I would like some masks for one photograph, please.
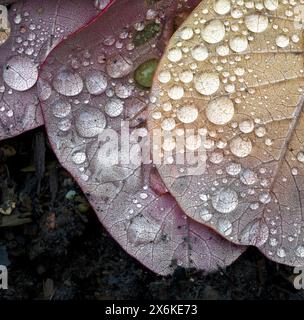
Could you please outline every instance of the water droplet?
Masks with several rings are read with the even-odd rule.
[[[103,113],[99,110],[95,108],[86,106],[86,110],[79,112],[78,116],[76,118],[75,122],[75,126],[79,134],[84,137],[87,138],[95,137],[103,131],[106,125],[106,119]]]
[[[120,55],[118,55],[107,59],[106,64],[106,70],[109,76],[113,78],[120,78],[124,77],[133,71],[133,62],[127,57]]]
[[[226,236],[230,235],[232,232],[232,225],[230,221],[226,219],[219,219],[218,224],[218,228],[221,233]]]
[[[158,75],[158,80],[162,83],[168,83],[171,79],[171,73],[168,71],[161,71]]]
[[[186,70],[184,71],[179,74],[179,78],[182,82],[186,84],[190,83],[193,79],[193,74],[190,70]]]
[[[54,77],[53,82],[54,89],[59,93],[66,96],[75,96],[79,94],[83,89],[83,82],[79,74],[66,70],[62,70],[64,71],[61,71]]]
[[[211,95],[216,92],[219,88],[220,84],[220,80],[218,75],[215,73],[202,73],[195,77],[194,81],[194,85],[196,90],[203,95]]]
[[[278,248],[277,251],[277,256],[281,258],[287,257],[286,256],[286,254],[285,249],[281,248]]]
[[[264,0],[264,4],[265,8],[271,11],[277,10],[279,5],[278,0]]]
[[[234,115],[234,105],[232,101],[228,97],[222,96],[221,96],[210,101],[207,106],[206,110],[206,114],[209,121],[213,123],[218,125],[222,125],[226,124],[230,121],[231,121]]]
[[[230,151],[236,156],[242,158],[246,157],[251,153],[252,149],[252,144],[250,139],[246,137],[237,137],[233,139],[230,144]]]
[[[263,127],[259,127],[255,129],[255,132],[256,136],[260,138],[265,136],[266,132],[266,129]]]
[[[116,117],[120,115],[123,111],[124,104],[122,100],[114,98],[113,98],[106,103],[105,107],[105,111],[108,116],[112,117]]]
[[[206,222],[211,220],[211,219],[213,215],[210,213],[209,212],[206,208],[203,208],[200,212],[199,214],[201,219]]]
[[[271,196],[268,192],[264,192],[260,194],[259,199],[261,203],[266,204],[270,202],[271,200]]]
[[[281,48],[284,48],[288,46],[289,44],[289,38],[287,36],[283,35],[278,35],[276,38],[276,45]]]
[[[167,54],[168,59],[172,62],[177,62],[181,60],[182,58],[182,53],[181,49],[177,48],[171,48],[168,52],[168,56]]]
[[[240,173],[242,169],[241,164],[233,162],[229,164],[228,164],[226,168],[226,172],[230,175],[232,176],[236,176]]]
[[[191,123],[195,121],[197,119],[198,115],[198,111],[196,107],[192,106],[185,106],[177,110],[177,117],[181,122],[186,123]]]
[[[241,182],[245,184],[246,185],[252,185],[256,183],[258,179],[257,174],[251,170],[249,169],[244,169],[241,174],[240,177]]]
[[[304,258],[304,246],[298,246],[296,250],[296,256],[301,257],[299,258]]]
[[[208,51],[206,47],[203,45],[201,44],[196,46],[191,49],[191,54],[194,60],[201,62],[202,61],[206,60],[208,57]]]
[[[17,13],[19,14],[16,14],[15,18],[14,16],[14,23],[16,24],[20,24],[22,22],[22,18],[21,14]]]
[[[247,49],[248,45],[248,41],[246,37],[244,36],[238,36],[231,38],[229,41],[229,45],[231,49],[232,50],[238,53],[243,52]]]
[[[168,119],[164,119],[161,124],[162,129],[166,131],[170,131],[174,129],[176,125],[175,122],[176,121],[172,118],[166,118]]]
[[[71,106],[69,102],[67,102],[60,100],[56,100],[52,105],[52,112],[55,117],[61,118],[65,117],[70,114],[71,110]]]
[[[179,32],[180,36],[182,40],[188,40],[192,38],[194,33],[192,28],[190,27],[183,27]]]
[[[64,132],[68,131],[69,129],[70,131],[71,125],[71,121],[68,119],[65,119],[61,120],[58,124],[59,131],[60,130]]]
[[[229,0],[217,0],[214,5],[214,11],[219,14],[221,15],[225,15],[226,14],[230,11],[231,7],[231,4]]]
[[[177,100],[181,99],[184,95],[184,88],[180,86],[174,85],[176,86],[171,87],[168,91],[168,96],[173,100]]]
[[[221,21],[217,20],[211,20],[211,21],[207,23],[205,27],[202,29],[201,34],[202,37],[204,41],[208,42],[206,43],[214,44],[219,42],[224,39],[225,33],[225,29],[224,25]]]
[[[37,67],[30,58],[23,56],[15,56],[10,58],[4,66],[3,73],[3,79],[8,86],[17,91],[24,91],[28,90],[33,87],[36,83],[38,78],[38,71]]]
[[[98,95],[103,93],[106,89],[108,84],[106,75],[102,72],[97,70],[94,70],[87,74],[85,81],[88,92],[93,95]]]
[[[122,83],[118,83],[115,87],[115,92],[116,96],[122,99],[126,99],[130,97],[132,94],[134,87],[131,85]]]
[[[72,161],[76,164],[83,164],[86,160],[86,154],[83,152],[77,152],[73,154],[72,157]]]
[[[242,121],[239,125],[240,131],[244,133],[251,133],[254,129],[254,125],[253,121],[249,120],[246,120]]]
[[[37,87],[38,95],[41,101],[45,101],[51,96],[52,90],[52,89],[49,83],[45,81],[40,78],[37,83]]]
[[[169,138],[164,138],[163,146],[162,146],[165,151],[170,151],[174,150],[176,145],[175,140],[173,137],[167,137]]]
[[[253,15],[246,16],[245,19],[245,24],[246,26],[251,32],[258,33],[264,32],[267,29],[268,25],[268,17],[266,16],[261,15],[257,14],[251,14]]]
[[[238,196],[237,192],[232,189],[228,188],[224,188],[220,190],[216,193],[216,194],[212,196],[212,204],[214,208],[218,211],[222,213],[229,213],[233,211],[238,205]]]
[[[297,160],[300,162],[304,163],[304,152],[299,152],[297,155]]]

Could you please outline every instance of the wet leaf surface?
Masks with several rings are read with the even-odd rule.
[[[10,37],[6,41],[5,36],[6,32],[0,32],[0,65],[1,69],[0,76],[0,140],[14,136],[43,124],[42,114],[38,106],[37,88],[36,84],[38,77],[38,70],[40,65],[45,59],[51,48],[57,44],[67,35],[89,22],[92,18],[98,14],[98,10],[94,6],[93,1],[72,0],[66,1],[58,0],[54,1],[38,0],[28,1],[24,0],[12,5],[9,10],[7,25],[4,21],[5,14],[5,7],[2,6],[3,24],[5,24],[10,33]],[[49,89],[40,83],[39,90],[42,100],[47,95]]]
[[[134,71],[143,68],[143,63],[152,59],[159,59],[173,31],[176,14],[189,9],[189,4],[184,4],[174,1],[158,1],[155,5],[139,0],[133,1],[121,0],[111,6],[99,19],[65,41],[50,54],[43,67],[39,80],[51,88],[49,96],[41,103],[50,142],[60,162],[75,178],[86,195],[102,223],[123,248],[147,267],[160,274],[172,273],[177,266],[194,267],[209,271],[229,264],[237,258],[245,248],[233,245],[203,226],[186,217],[173,198],[166,190],[154,168],[148,163],[144,165],[137,161],[139,154],[139,142],[147,137],[147,130],[145,124],[146,117],[145,113],[149,99],[148,83],[152,73],[141,70],[140,80],[134,78]],[[117,133],[119,138],[131,135],[130,148],[119,151],[124,161],[131,156],[131,161],[116,164],[109,151],[116,145],[107,143],[107,138],[117,139]],[[122,120],[127,120],[130,126],[121,126]],[[117,145],[122,148],[124,141],[117,141]],[[124,12],[118,20],[116,12]]]
[[[250,248],[230,266],[213,273],[206,273],[192,269],[177,268],[172,276],[163,277],[149,271],[125,252],[100,224],[95,213],[91,210],[85,214],[79,215],[77,207],[85,198],[77,184],[65,170],[57,162],[51,149],[47,147],[46,169],[41,185],[41,194],[36,193],[38,181],[35,172],[22,173],[21,168],[33,165],[33,155],[37,152],[36,135],[43,133],[43,127],[7,141],[0,143],[0,195],[3,191],[5,180],[13,187],[16,200],[16,211],[21,212],[32,211],[32,222],[17,227],[7,228],[0,228],[0,247],[5,246],[11,263],[8,269],[9,275],[9,290],[0,290],[0,300],[43,299],[43,285],[47,279],[53,279],[55,291],[52,300],[83,299],[200,299],[232,299],[236,300],[251,299],[304,299],[304,290],[296,290],[292,284],[293,268],[274,263],[262,255],[254,248]],[[16,150],[16,154],[3,157],[1,151],[3,147]],[[77,196],[71,201],[64,197],[71,190],[76,190]],[[50,229],[52,221],[55,221],[55,229]],[[54,196],[54,189],[58,190]],[[81,217],[87,218],[86,222]]]
[[[149,116],[150,130],[161,128],[167,136],[157,144],[157,153],[163,161],[159,167],[159,171],[168,189],[189,217],[212,228],[234,243],[256,246],[272,260],[294,266],[304,265],[303,220],[303,181],[304,173],[303,132],[304,128],[303,103],[303,30],[298,28],[296,11],[287,4],[276,1],[252,2],[235,4],[227,0],[202,2],[171,39],[156,75],[152,90],[152,100]],[[180,153],[178,137],[182,137],[185,149],[195,152],[206,150],[206,167],[193,173],[191,164],[177,162]]]

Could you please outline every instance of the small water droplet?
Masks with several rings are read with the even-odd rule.
[[[112,117],[116,117],[120,115],[123,111],[124,103],[123,101],[119,99],[113,98],[108,101],[105,106],[105,111],[108,116]]]
[[[93,95],[97,95],[102,94],[106,90],[108,82],[107,79],[106,75],[102,72],[97,70],[93,70],[95,71],[92,71],[87,74],[85,79],[86,87],[89,93]]]
[[[69,102],[67,102],[60,100],[58,100],[53,103],[51,108],[52,112],[55,117],[61,118],[65,117],[70,114],[71,110],[71,106]]]

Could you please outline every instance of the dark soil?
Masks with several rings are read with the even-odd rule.
[[[10,214],[0,215],[0,264],[9,265],[9,290],[0,290],[0,299],[52,299],[56,300],[77,299],[290,299],[304,299],[304,291],[299,291],[293,288],[293,269],[267,260],[255,248],[250,248],[236,262],[226,269],[207,275],[194,270],[177,269],[172,277],[160,277],[147,270],[135,260],[127,255],[103,228],[94,213],[89,207],[81,191],[67,172],[61,168],[46,141],[43,129],[38,129],[0,144],[0,210]]]

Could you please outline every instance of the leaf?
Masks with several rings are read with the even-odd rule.
[[[173,30],[175,15],[183,10],[182,2],[170,1],[158,1],[153,4],[140,0],[129,1],[123,0],[114,3],[112,7],[97,20],[70,38],[52,51],[42,69],[40,79],[52,87],[51,94],[42,104],[46,127],[50,142],[60,162],[78,182],[105,227],[126,251],[153,271],[164,275],[172,272],[176,266],[194,267],[209,271],[228,265],[245,250],[226,241],[219,236],[185,216],[175,201],[165,189],[158,174],[149,163],[142,165],[140,158],[140,140],[145,141],[147,133],[145,113],[149,99],[149,81],[155,68],[155,60],[159,58]],[[116,162],[115,153],[117,147],[122,148],[120,162]],[[123,145],[129,141],[130,134],[130,145],[125,150]],[[155,27],[151,33],[151,24]]]
[[[44,61],[51,48],[57,44],[70,33],[82,26],[98,14],[98,10],[93,6],[93,1],[73,0],[64,1],[62,0],[51,1],[43,0],[24,0],[13,4],[9,11],[9,19],[8,24],[4,23],[10,30],[10,36],[6,42],[0,46],[0,65],[1,69],[0,78],[0,140],[14,136],[43,124],[41,112],[38,106],[38,101],[36,83],[38,76],[39,65]],[[47,96],[49,88],[42,83],[39,87],[40,94],[42,99]],[[2,6],[2,14],[5,20],[5,11]]]
[[[304,265],[303,209],[304,161],[303,132],[304,128],[303,105],[303,34],[299,24],[299,9],[297,5],[291,10],[288,4],[273,0],[269,1],[234,4],[228,0],[202,1],[171,39],[159,66],[152,90],[152,101],[149,116],[149,130],[164,128],[161,133],[168,135],[154,146],[154,150],[162,150],[159,172],[169,190],[189,217],[216,230],[223,236],[237,244],[254,245],[272,260],[294,266]],[[182,163],[178,158],[186,146],[188,154],[192,149],[200,153],[200,170],[206,163],[205,170],[188,171],[195,168],[188,162]],[[171,153],[173,164],[168,164],[167,159]],[[185,136],[180,144],[177,133]],[[171,103],[172,108],[163,109]]]

